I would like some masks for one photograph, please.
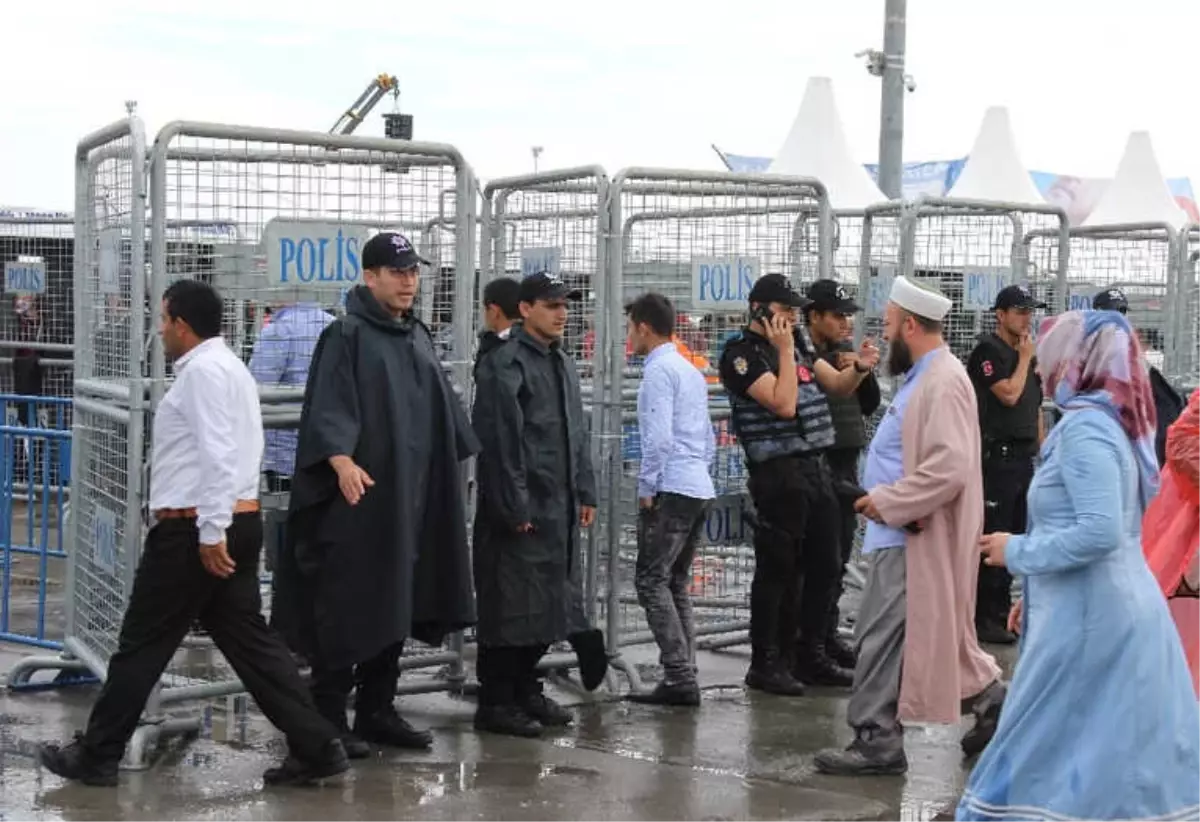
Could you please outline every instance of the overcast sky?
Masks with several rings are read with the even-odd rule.
[[[168,3],[103,0],[68,10],[56,3],[7,1],[0,11],[4,80],[0,84],[0,204],[71,209],[73,146],[82,135],[124,115],[123,100],[136,99],[150,134],[174,118],[326,131],[375,74],[384,71],[400,77],[402,110],[416,115],[416,138],[456,144],[483,178],[531,171],[530,146],[544,145],[541,168],[598,163],[613,173],[627,164],[719,169],[711,144],[734,153],[772,155],[784,139],[810,75],[831,76],[854,154],[863,162],[876,161],[880,85],[852,55],[882,44],[883,0],[788,0],[701,5],[647,0],[609,0],[595,5],[544,0],[409,2],[362,0],[205,0],[167,11]],[[908,0],[908,69],[919,85],[907,98],[905,160],[951,159],[967,154],[986,106],[1007,104],[1023,158],[1030,168],[1082,176],[1112,176],[1129,131],[1150,130],[1166,177],[1189,176],[1200,186],[1200,108],[1194,95],[1200,42],[1200,0],[1141,0],[1136,4],[1082,0]],[[377,114],[359,132],[383,134]]]

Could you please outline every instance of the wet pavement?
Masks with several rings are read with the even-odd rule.
[[[632,705],[606,694],[584,695],[570,688],[551,689],[576,714],[576,726],[540,740],[518,740],[475,733],[471,726],[474,701],[437,694],[401,698],[399,708],[414,724],[435,730],[435,747],[428,754],[378,753],[336,783],[317,788],[264,789],[260,774],[283,752],[282,739],[260,716],[228,711],[235,699],[184,707],[204,710],[209,719],[199,739],[167,741],[150,771],[123,772],[119,790],[71,786],[37,766],[33,753],[39,742],[65,739],[82,726],[96,689],[89,687],[0,694],[0,819],[474,819],[930,819],[953,810],[965,773],[957,743],[961,728],[909,728],[906,738],[910,767],[907,777],[837,778],[814,774],[811,757],[819,748],[850,742],[845,720],[846,691],[815,691],[800,700],[746,693],[740,684],[747,660],[745,649],[699,655],[704,697],[700,710]],[[26,649],[0,645],[0,671],[7,671]],[[631,649],[634,660],[651,662],[652,649]]]

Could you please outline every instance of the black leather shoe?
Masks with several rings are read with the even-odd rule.
[[[115,787],[118,783],[118,771],[119,759],[103,760],[92,756],[83,745],[82,734],[76,733],[73,742],[61,747],[56,744],[45,744],[39,747],[37,755],[41,765],[59,777],[97,787]]]
[[[394,708],[389,707],[366,717],[356,713],[353,731],[355,735],[364,741],[390,747],[417,750],[425,750],[432,746],[433,737],[430,732],[416,729],[399,715]]]
[[[628,700],[635,703],[651,705],[690,707],[699,706],[701,701],[700,691],[697,685],[693,684],[669,685],[665,683],[659,683],[653,690],[642,693],[632,693],[627,696]]]
[[[1008,630],[1000,623],[989,621],[977,626],[977,638],[980,643],[999,645],[1010,645],[1017,643],[1017,636]]]
[[[857,663],[857,655],[852,647],[836,635],[827,640],[825,644],[825,651],[829,658],[840,667],[853,671]]]
[[[477,731],[524,738],[535,738],[541,735],[544,726],[519,707],[514,705],[482,706],[477,707],[473,725]]]
[[[271,786],[298,785],[308,785],[337,776],[347,771],[350,767],[348,756],[340,740],[332,740],[323,749],[317,758],[302,758],[292,751],[278,766],[267,770],[263,775],[264,783]]]
[[[995,734],[1007,692],[1006,686],[998,681],[988,687],[975,701],[972,712],[975,716],[975,725],[965,733],[960,743],[965,756],[969,758],[978,755],[984,750]]]
[[[780,696],[798,697],[804,695],[805,691],[804,685],[793,678],[789,672],[781,668],[756,669],[752,667],[746,674],[745,683],[749,689]]]
[[[536,693],[525,699],[521,707],[525,713],[545,728],[558,727],[565,727],[571,725],[574,719],[573,715],[555,701],[541,693]]]
[[[823,646],[813,649],[803,649],[798,655],[797,661],[792,670],[793,677],[806,685],[815,686],[848,687],[853,684],[853,670],[841,667],[825,652]]]
[[[879,775],[901,775],[907,772],[908,763],[902,745],[883,746],[859,737],[845,749],[827,749],[817,753],[814,760],[817,771],[827,775],[850,776]]]

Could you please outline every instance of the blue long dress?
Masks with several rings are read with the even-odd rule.
[[[1027,535],[1010,537],[1005,558],[1011,573],[1024,576],[1024,607],[1019,658],[997,731],[972,773],[957,810],[957,819],[1002,820],[1125,819],[1200,819],[1200,716],[1182,647],[1164,599],[1143,558],[1140,541],[1141,509],[1136,465],[1128,439],[1114,419],[1100,409],[1067,412],[1043,452],[1043,462],[1028,493],[1030,521]]]

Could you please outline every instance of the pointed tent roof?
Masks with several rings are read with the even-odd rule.
[[[858,210],[887,200],[871,178],[863,165],[854,159],[845,136],[843,124],[834,99],[831,79],[824,77],[811,77],[808,82],[800,108],[782,146],[768,168],[768,173],[813,177],[821,181],[827,188],[834,210]]]
[[[1155,155],[1149,132],[1142,131],[1131,133],[1113,179],[1107,186],[1099,201],[1084,222],[1084,226],[1097,226],[1127,223],[1165,223],[1178,227],[1187,222],[1187,215],[1177,204],[1166,183]]]
[[[963,169],[948,196],[954,198],[998,201],[1021,204],[1045,204],[1044,199],[1021,160],[1007,108],[1000,106],[987,108],[974,144]]]

